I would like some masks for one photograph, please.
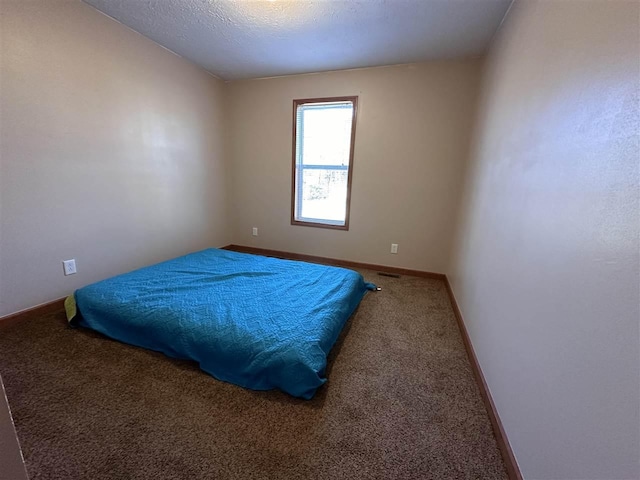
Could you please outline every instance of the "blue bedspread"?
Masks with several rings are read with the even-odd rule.
[[[324,382],[327,356],[346,322],[372,284],[365,283],[361,275],[351,270],[214,249],[208,249],[98,282],[77,290],[74,295],[79,314],[78,323],[123,342],[162,352],[171,357],[195,360],[204,371],[219,379],[256,390],[280,389],[294,396],[309,399]]]

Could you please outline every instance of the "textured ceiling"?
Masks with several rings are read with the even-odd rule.
[[[512,0],[84,0],[85,2],[167,48],[200,65],[220,78],[228,80],[427,61],[477,55],[484,53]]]

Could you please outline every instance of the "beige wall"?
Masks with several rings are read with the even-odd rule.
[[[20,1],[2,0],[0,84],[0,316],[60,297],[92,281],[204,247],[229,243],[231,236],[227,227],[223,133],[223,82],[77,0]],[[76,258],[78,274],[64,278],[61,259]]]
[[[453,216],[460,189],[461,169],[467,154],[480,66],[479,59],[368,69],[235,82],[229,83],[229,107],[231,127],[233,241],[238,244],[379,264],[439,272],[444,272],[449,251]],[[296,98],[359,95],[349,232],[291,225],[292,101]],[[399,243],[399,254],[390,254],[390,243]],[[251,228],[259,227],[259,237],[251,237]]]
[[[639,230],[639,85],[640,59],[639,3],[634,1],[524,1],[516,2],[491,51],[484,76],[476,134],[458,234],[449,274],[474,346],[504,426],[526,479],[640,479]]]

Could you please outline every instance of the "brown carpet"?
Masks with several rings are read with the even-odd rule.
[[[379,276],[373,271],[361,270],[366,279],[383,287],[382,292],[368,293],[331,353],[327,383],[311,401],[298,400],[278,392],[255,392],[221,382],[199,371],[193,363],[169,359],[163,355],[115,342],[88,330],[67,328],[63,312],[29,318],[0,328],[0,367],[31,479],[469,479],[506,479],[505,470],[442,281],[403,276],[399,279]]]

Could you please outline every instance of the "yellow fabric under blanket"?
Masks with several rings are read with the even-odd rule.
[[[70,323],[75,317],[77,313],[75,297],[73,294],[67,297],[64,302],[65,312],[66,312],[67,320]]]

